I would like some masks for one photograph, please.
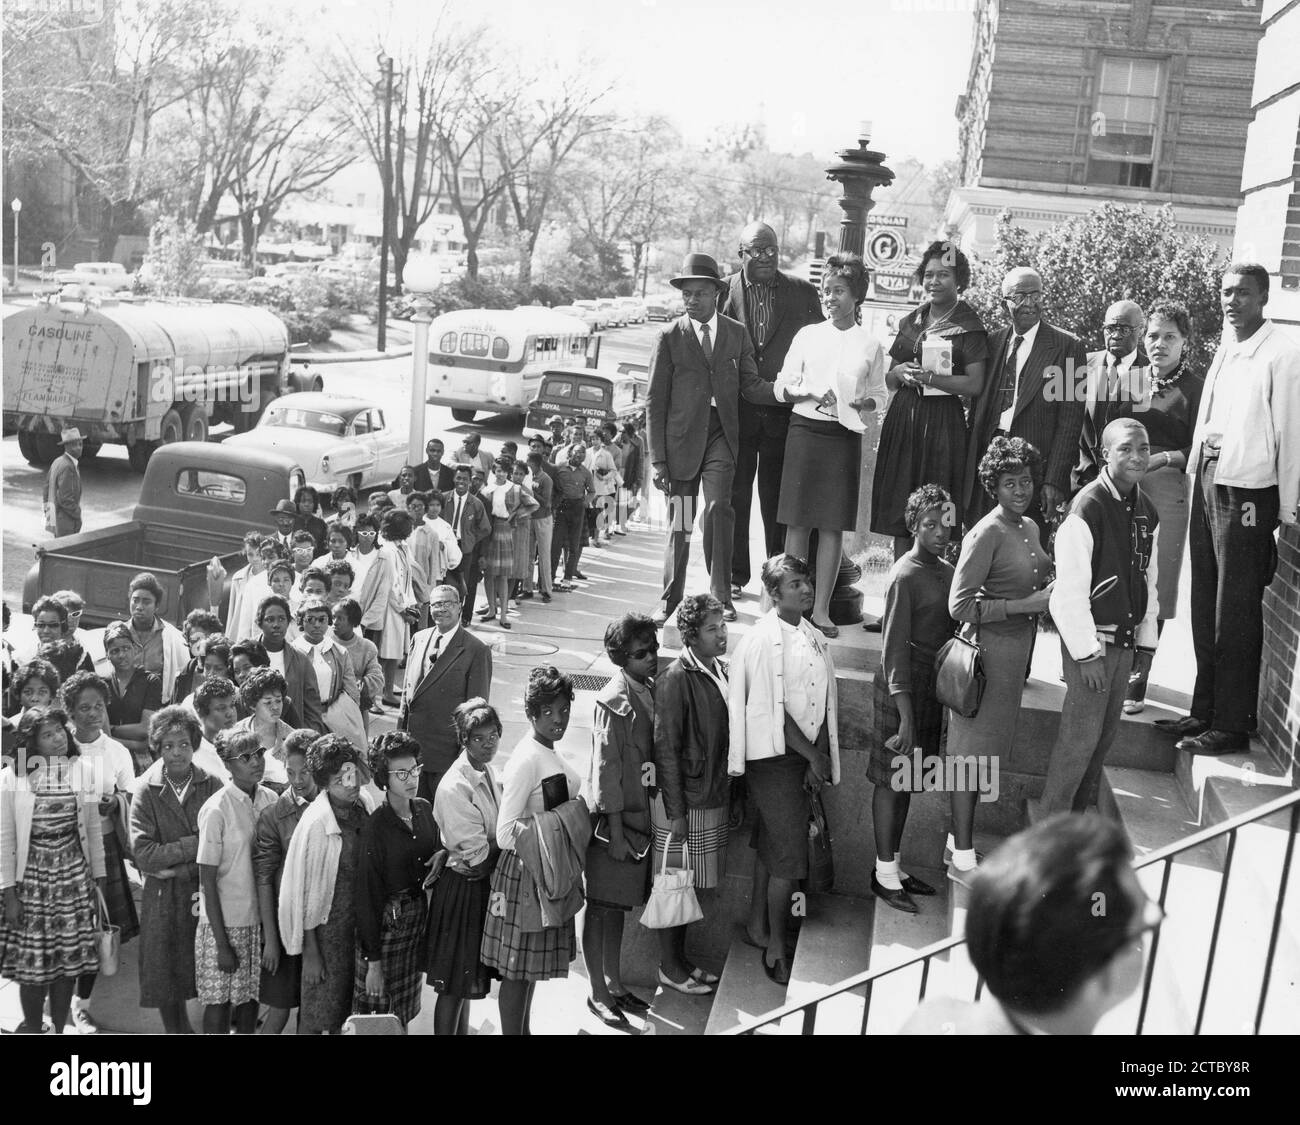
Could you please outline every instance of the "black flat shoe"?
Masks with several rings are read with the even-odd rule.
[[[627,1029],[631,1026],[621,1011],[616,1007],[610,1007],[589,997],[586,1002],[588,1010],[605,1025],[617,1029]]]
[[[1199,736],[1210,729],[1208,723],[1189,715],[1178,719],[1159,719],[1154,721],[1153,726],[1162,732],[1184,738]]]
[[[766,959],[766,950],[760,950],[760,957],[765,973],[772,982],[783,987],[788,985],[790,978],[790,969],[786,956],[781,956],[775,965],[769,965]]]
[[[935,888],[921,880],[909,875],[901,878],[902,888],[911,895],[931,896],[937,893]]]
[[[902,889],[895,890],[884,887],[873,872],[870,884],[873,893],[888,905],[899,911],[910,914],[916,914],[919,910],[917,905],[906,890]]]
[[[614,1004],[621,1010],[638,1014],[642,1014],[650,1010],[650,1003],[630,991],[622,994],[611,994]]]
[[[875,633],[880,633],[882,629],[882,625],[881,620],[879,620],[868,622],[864,622],[862,627],[865,631]]]
[[[1235,733],[1211,730],[1197,736],[1183,738],[1175,746],[1180,751],[1195,755],[1215,756],[1234,752],[1249,751],[1249,736],[1244,733]]]

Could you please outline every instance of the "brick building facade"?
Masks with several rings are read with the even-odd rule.
[[[1252,101],[1251,89],[1261,31],[1258,11],[1235,0],[1184,0],[1176,4],[1145,0],[1097,0],[1065,4],[1044,0],[977,0],[969,85],[959,101],[961,184],[951,195],[946,218],[949,231],[976,252],[990,244],[997,215],[1006,208],[1030,231],[1042,229],[1108,201],[1157,205],[1171,202],[1183,228],[1231,246]]]

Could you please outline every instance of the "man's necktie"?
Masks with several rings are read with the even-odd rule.
[[[1004,412],[1011,409],[1015,402],[1017,382],[1017,359],[1019,347],[1023,341],[1023,336],[1017,334],[1013,337],[1013,341],[1004,365],[1002,395],[1000,411]]]
[[[713,363],[713,347],[710,338],[710,328],[708,324],[704,324],[701,328],[701,346],[710,369],[712,369]]]
[[[461,533],[461,522],[463,506],[463,497],[458,495],[456,501],[454,512],[453,527],[453,532],[459,541]]]
[[[431,671],[437,660],[440,653],[440,649],[444,635],[440,633],[435,636],[433,644],[429,654],[428,663],[426,669],[426,674]]]

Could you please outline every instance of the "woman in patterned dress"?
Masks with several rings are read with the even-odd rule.
[[[538,505],[531,492],[509,480],[513,462],[505,457],[499,457],[493,465],[495,482],[482,489],[480,496],[492,520],[492,533],[482,560],[482,567],[487,579],[484,586],[488,605],[479,615],[484,621],[496,616],[502,629],[512,628],[509,622],[509,588],[512,580],[524,577],[528,568],[516,550],[516,529],[520,524],[527,532],[527,522]]]
[[[104,853],[95,779],[80,759],[67,714],[59,705],[27,711],[19,721],[16,760],[0,769],[0,883],[4,899],[3,923],[0,927],[0,976],[17,983],[24,1018],[20,1031],[39,1034],[47,993],[55,1034],[65,1029],[78,976],[98,970],[96,885],[101,894],[105,883]]]

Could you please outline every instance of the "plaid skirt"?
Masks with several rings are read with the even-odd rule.
[[[353,999],[353,1011],[395,1015],[406,1025],[420,1012],[423,988],[423,962],[428,906],[423,890],[418,890],[389,898],[381,925],[381,963],[384,980],[385,997],[378,1002],[368,999],[365,983],[368,966],[358,943],[356,951]]]
[[[886,746],[887,741],[900,731],[900,715],[888,688],[883,667],[875,677],[873,689],[873,723],[865,734],[869,751],[867,778],[875,785],[890,786],[895,773],[894,758],[901,754],[910,761],[914,747],[903,747],[896,751]],[[915,742],[927,756],[939,754],[943,730],[944,709],[933,694],[934,658],[915,655],[912,661],[910,672],[913,705]],[[911,778],[910,765],[904,776]]]
[[[491,886],[490,877],[472,880],[447,867],[435,884],[429,917],[427,952],[427,981],[437,992],[462,999],[472,1000],[486,997],[498,972],[484,965],[480,957]]]
[[[502,851],[492,878],[481,949],[481,958],[485,966],[497,970],[501,979],[535,981],[568,976],[568,964],[576,958],[576,923],[571,919],[562,926],[532,932],[523,930],[519,924],[519,909],[522,899],[525,868],[515,851]]]
[[[33,830],[23,882],[17,887],[23,918],[20,927],[8,927],[0,915],[0,976],[22,985],[41,985],[98,971],[97,938],[99,928],[92,884],[77,834],[75,803],[79,798],[71,794],[61,797],[67,806],[59,820],[63,830]],[[42,802],[56,799],[41,797]]]
[[[481,566],[486,575],[496,578],[523,578],[523,569],[516,573],[515,543],[514,530],[507,518],[493,517],[493,531],[481,557]]]
[[[695,889],[709,889],[718,886],[726,865],[726,853],[729,835],[729,809],[725,806],[715,809],[687,809],[687,842],[691,867],[695,874]],[[651,852],[651,876],[660,870],[669,840],[670,827],[661,795],[657,794],[651,804],[651,826],[654,837],[654,846]],[[680,856],[681,848],[679,843],[671,849]]]
[[[124,855],[117,834],[111,828],[111,820],[105,818],[103,838],[107,879],[104,893],[110,921],[121,928],[121,941],[124,943],[140,934],[139,919],[131,884],[126,871]]]
[[[226,935],[237,956],[237,967],[233,973],[225,973],[219,968],[214,932],[206,920],[200,919],[195,935],[195,975],[198,1000],[205,1005],[238,1004],[259,1000],[261,943],[260,938],[260,925],[244,927],[226,927]]]

